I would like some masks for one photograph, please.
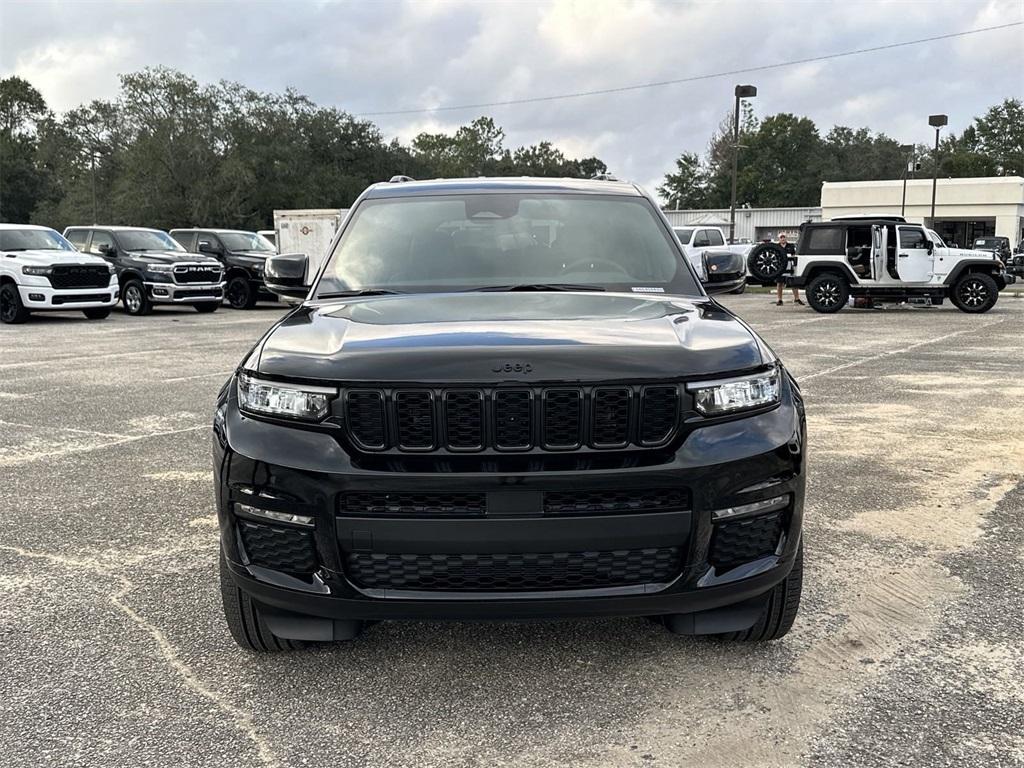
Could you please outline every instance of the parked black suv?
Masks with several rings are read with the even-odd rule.
[[[262,236],[252,231],[217,229],[172,229],[169,234],[186,250],[206,254],[218,259],[226,270],[226,283],[225,298],[230,306],[237,309],[250,309],[261,299],[276,300],[276,296],[267,290],[263,278],[265,259],[277,253],[274,246]]]
[[[267,285],[283,295],[306,299],[258,341],[219,394],[213,446],[221,537],[221,586],[228,627],[240,646],[261,652],[354,637],[366,621],[633,615],[659,617],[671,631],[752,640],[778,639],[789,630],[798,609],[802,575],[801,525],[805,482],[805,417],[798,387],[774,353],[748,326],[705,294],[657,204],[631,184],[605,181],[476,179],[374,184],[356,202],[311,288],[303,285],[307,257],[285,254],[267,260]]]
[[[116,226],[74,226],[66,228],[64,235],[78,250],[103,257],[115,267],[119,280],[121,298],[125,311],[131,315],[147,315],[155,304],[181,304],[193,306],[197,311],[205,313],[216,311],[224,297],[223,269],[217,260],[206,255],[186,252],[168,233],[156,229]]]

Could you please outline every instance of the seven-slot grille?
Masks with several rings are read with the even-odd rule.
[[[94,265],[55,265],[49,277],[50,284],[55,288],[63,289],[105,288],[110,284],[111,274],[109,268],[106,264],[96,264]]]
[[[586,447],[603,450],[663,446],[675,435],[681,411],[680,388],[673,384],[530,388],[357,389],[344,392],[344,420],[353,444],[365,451],[429,452],[434,451],[468,452],[481,450],[514,451],[532,450],[569,451]]]
[[[189,265],[178,265],[174,267],[173,274],[175,282],[187,284],[202,283],[216,283],[221,281],[221,275],[222,271],[220,266],[216,264],[202,265],[193,264]]]

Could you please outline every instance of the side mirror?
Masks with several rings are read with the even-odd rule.
[[[705,277],[701,279],[702,286],[708,295],[715,295],[740,290],[746,285],[746,267],[745,260],[741,255],[728,251],[705,251],[702,257]]]
[[[216,255],[221,254],[221,250],[209,241],[204,240],[200,240],[198,244],[198,252]]]
[[[98,253],[104,256],[111,256],[115,254],[115,250],[112,244],[108,243],[102,243],[97,246]]]
[[[934,242],[930,240],[928,240],[926,246],[927,253],[930,255],[933,253],[934,249]]]
[[[283,254],[269,257],[266,261],[264,278],[267,288],[276,294],[283,297],[304,299],[309,292],[310,286],[305,279],[308,266],[308,257],[304,254]]]

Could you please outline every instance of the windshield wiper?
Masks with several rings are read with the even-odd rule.
[[[403,292],[387,289],[360,289],[358,290],[353,290],[325,293],[321,293],[316,296],[317,299],[343,298],[346,297],[363,297],[385,295],[399,295]]]
[[[590,284],[556,283],[524,283],[518,284],[487,286],[470,289],[466,292],[480,291],[485,292],[507,292],[582,291],[605,292],[604,288]]]

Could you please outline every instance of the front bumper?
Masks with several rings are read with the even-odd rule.
[[[107,287],[95,288],[65,289],[52,287],[46,278],[30,278],[26,276],[24,282],[19,283],[18,287],[23,305],[32,312],[43,311],[76,310],[113,307],[117,301],[119,289],[115,277]]]
[[[154,303],[185,303],[190,304],[204,302],[223,302],[225,282],[211,283],[180,284],[168,282],[147,282],[145,284],[150,300]]]
[[[526,619],[578,616],[693,614],[757,600],[789,574],[799,543],[803,509],[805,425],[802,404],[793,384],[786,382],[781,405],[771,411],[691,430],[659,463],[587,471],[499,472],[393,472],[361,467],[330,433],[302,430],[249,418],[238,412],[233,385],[224,389],[214,427],[214,458],[222,548],[232,578],[240,588],[276,615],[318,617],[329,620]],[[770,549],[743,561],[721,566],[722,522],[712,521],[712,510],[787,496]],[[476,495],[487,499],[487,513],[473,518],[447,518],[437,513],[397,516],[351,513],[345,502],[354,493],[399,496]],[[549,494],[640,494],[651,489],[682,489],[685,501],[660,509],[552,515],[544,504]],[[543,575],[554,561],[569,562],[571,575],[587,574],[596,554],[639,553],[618,572],[644,574],[625,583],[576,581],[547,585]],[[463,587],[443,574],[452,561],[464,572],[477,572],[480,565],[519,563],[524,569],[514,587],[503,586],[501,569],[488,571],[495,588]],[[287,536],[290,558],[312,559],[301,575],[267,565],[266,538],[250,540],[252,525]],[[238,504],[311,517],[312,527],[266,522],[245,513]],[[669,552],[676,558],[670,568],[649,568],[641,559]],[[432,588],[417,570],[426,561],[428,571],[437,561],[443,578]],[[410,580],[387,580],[404,567]],[[367,562],[384,570],[367,576]]]

